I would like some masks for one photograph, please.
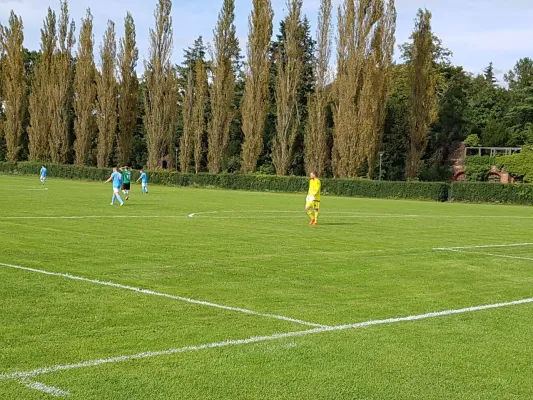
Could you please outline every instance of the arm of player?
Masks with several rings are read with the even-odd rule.
[[[104,182],[106,184],[110,182],[111,182],[111,181],[113,178],[113,176],[110,176],[109,179]]]

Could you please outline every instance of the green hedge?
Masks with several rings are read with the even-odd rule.
[[[452,184],[427,182],[401,182],[375,181],[359,179],[352,180],[336,179],[323,179],[323,193],[328,194],[342,196],[374,198],[409,199],[443,201],[483,202],[494,203],[521,204],[533,204],[533,185],[523,184],[504,184],[473,182],[457,182]],[[149,171],[149,183],[154,184],[221,188],[225,189],[259,191],[284,192],[306,192],[308,187],[308,179],[304,177],[282,177],[267,175],[213,174],[184,174],[166,171]],[[45,164],[48,169],[50,178],[59,178],[103,181],[109,177],[111,169],[106,168],[82,167],[78,166]],[[9,174],[34,175],[38,174],[42,164],[26,162],[17,163],[5,162],[0,162],[0,173]],[[139,173],[135,172],[133,179],[137,179]]]
[[[490,170],[493,166],[497,164],[497,157],[481,156],[476,155],[467,157],[465,161],[465,176],[468,181],[473,181],[486,182],[488,179]]]
[[[525,184],[504,184],[494,183],[472,182],[468,183],[456,182],[451,185],[450,197],[449,201],[488,203],[513,204],[529,205],[533,203],[533,185]]]
[[[529,147],[524,147],[521,153],[506,156],[498,157],[497,162],[497,166],[501,169],[503,169],[514,177],[519,179],[523,179],[524,182],[529,183],[533,182],[533,150]]]
[[[280,192],[306,192],[308,187],[308,179],[304,177],[283,177],[267,175],[211,174],[184,174],[166,171],[149,171],[149,183],[154,184],[221,188],[225,189]],[[412,199],[442,201],[447,201],[449,184],[444,183],[414,182],[397,182],[375,181],[359,179],[349,180],[323,179],[323,193],[341,196],[352,196],[376,198]],[[49,176],[70,179],[81,179],[103,181],[109,177],[111,169],[102,169],[91,167],[84,167],[69,165],[59,165],[45,164],[49,171]],[[0,163],[0,173],[19,174],[38,174],[42,164],[26,162],[19,163]],[[134,173],[134,180],[138,177],[138,173]]]

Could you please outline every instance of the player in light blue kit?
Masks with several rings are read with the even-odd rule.
[[[137,181],[137,182],[141,181],[142,185],[142,193],[148,193],[147,181],[148,183],[147,174],[142,170],[140,170],[140,177]]]
[[[47,176],[47,168],[44,166],[43,165],[40,171],[40,180],[43,185],[45,184]]]
[[[113,182],[113,195],[111,205],[114,205],[114,203],[116,199],[120,202],[120,206],[121,206],[125,205],[119,193],[121,188],[122,182],[122,174],[118,172],[117,168],[113,168],[113,172],[110,177],[105,183]]]

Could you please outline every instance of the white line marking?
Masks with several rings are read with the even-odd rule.
[[[10,264],[0,263],[0,266],[37,273],[51,276],[55,276],[80,281],[127,290],[144,294],[172,299],[194,304],[206,306],[236,312],[269,318],[276,319],[308,326],[319,327],[326,327],[324,325],[305,321],[284,316],[279,315],[262,313],[242,308],[227,306],[209,302],[168,294],[153,291],[124,285],[117,283],[96,280],[68,274],[52,272],[38,269],[19,266]]]
[[[302,218],[303,211],[266,211],[226,211],[200,212],[181,215],[113,215],[47,216],[0,216],[0,220],[30,220],[37,219],[52,220],[56,219],[60,220],[95,219],[149,219],[194,218],[204,218],[208,217],[212,219],[272,219],[268,214],[286,214],[284,215],[277,215],[275,219],[298,219]],[[395,214],[374,214],[339,212],[326,213],[329,219],[350,218],[368,219],[375,218],[403,218],[410,219],[423,218],[446,219],[463,219],[467,218],[474,219],[481,219],[485,218],[496,219],[533,219],[533,216],[478,215],[417,215]],[[251,215],[213,216],[213,214],[264,214],[266,216]]]
[[[499,254],[490,253],[473,251],[469,251],[454,249],[433,249],[436,250],[446,251],[464,254],[475,254],[479,255],[490,256],[500,258],[514,259],[521,260],[533,261],[533,258],[527,257],[516,256]]]
[[[21,379],[28,378],[40,375],[88,367],[94,367],[107,364],[117,363],[140,359],[171,355],[181,353],[217,348],[250,344],[304,336],[321,333],[363,328],[372,326],[422,320],[444,316],[460,314],[512,306],[533,303],[533,297],[521,300],[442,311],[404,317],[369,321],[346,325],[342,325],[329,327],[322,327],[308,330],[274,334],[265,336],[254,337],[238,340],[231,340],[200,345],[198,346],[190,346],[159,351],[144,352],[136,354],[87,361],[73,364],[59,365],[31,370],[4,374],[0,375],[0,380],[17,379]]]
[[[55,397],[66,397],[70,395],[70,393],[62,390],[58,388],[49,386],[42,383],[25,380],[21,380],[22,383],[29,388],[32,389],[43,392]]]
[[[441,250],[446,251],[459,250],[474,249],[495,248],[517,247],[529,246],[533,245],[533,243],[517,243],[515,244],[506,244],[484,245],[464,246],[458,247],[436,248],[433,249],[436,250]]]

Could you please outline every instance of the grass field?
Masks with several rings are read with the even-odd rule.
[[[533,208],[521,207],[323,197],[320,226],[309,228],[303,208],[304,195],[257,193],[151,186],[149,195],[141,195],[138,184],[125,207],[110,207],[111,187],[101,184],[50,179],[43,191],[37,177],[0,177],[0,399],[45,399],[63,396],[76,399],[533,399]]]

